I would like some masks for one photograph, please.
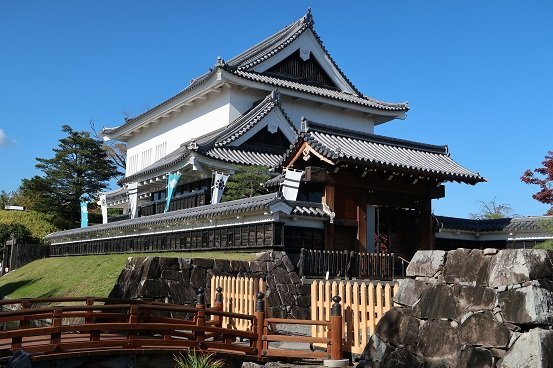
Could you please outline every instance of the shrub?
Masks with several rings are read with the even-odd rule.
[[[181,354],[174,356],[174,360],[177,368],[224,368],[224,361],[219,359],[215,358],[214,354],[208,353],[198,353],[195,349],[190,351],[185,355]]]
[[[33,211],[10,211],[0,210],[0,225],[6,230],[4,231],[11,233],[13,229],[18,235],[23,235],[20,239],[30,237],[34,238],[36,241],[40,241],[48,234],[56,231],[59,229],[52,224],[52,220],[51,216],[41,213]]]

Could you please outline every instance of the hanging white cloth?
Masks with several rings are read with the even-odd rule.
[[[99,193],[99,201],[96,203],[100,206],[101,210],[102,218],[102,223],[104,224],[108,223],[107,210],[107,201],[106,194],[104,193]]]
[[[133,182],[128,184],[129,207],[130,209],[130,218],[137,218],[138,216],[138,205],[137,207],[138,197],[137,193],[138,191],[138,184],[137,182]]]
[[[229,175],[227,175],[222,173],[216,172],[214,178],[212,188],[211,204],[213,204],[220,203]]]
[[[284,180],[281,186],[281,190],[283,197],[287,200],[292,200],[292,201],[296,200],[302,176],[304,171],[292,169],[286,169]]]

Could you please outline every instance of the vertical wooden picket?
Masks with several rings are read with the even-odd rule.
[[[340,281],[339,283],[319,280],[312,283],[311,288],[311,318],[315,320],[329,320],[330,302],[333,295],[339,295],[342,299],[341,303],[343,314],[344,351],[360,355],[368,342],[369,337],[374,333],[376,325],[385,312],[393,307],[393,296],[398,287],[396,282],[393,286],[388,283],[372,282]],[[319,337],[326,337],[326,329],[318,327],[312,327],[312,336]],[[313,344],[318,346],[322,344]]]
[[[210,298],[212,305],[214,304],[216,289],[220,285],[223,290],[223,311],[243,314],[254,315],[256,300],[255,295],[260,291],[266,293],[266,285],[264,280],[251,278],[222,276],[213,276],[211,280],[211,294]],[[222,324],[223,328],[230,328],[240,330],[249,330],[252,323],[246,320],[223,317]]]

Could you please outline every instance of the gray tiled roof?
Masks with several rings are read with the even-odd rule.
[[[295,22],[291,24],[259,43],[251,47],[228,61],[227,64],[233,67],[241,69],[248,69],[266,60],[275,55],[296,39],[307,29],[312,26],[312,17],[306,15]]]
[[[274,167],[278,165],[282,158],[282,154],[267,153],[243,150],[244,149],[234,148],[216,147],[209,150],[204,154],[207,156],[222,161],[242,165],[257,165],[269,167]]]
[[[446,146],[437,146],[386,137],[373,134],[355,132],[317,124],[312,122],[303,121],[302,125],[307,125],[307,130],[300,134],[294,148],[288,151],[284,163],[292,156],[303,142],[307,142],[315,151],[336,163],[343,162],[354,162],[377,168],[388,168],[427,176],[436,177],[442,180],[453,180],[473,184],[486,180],[482,176],[461,166],[451,159]]]
[[[293,215],[302,216],[317,217],[321,217],[326,218],[330,216],[324,210],[322,204],[315,204],[311,202],[293,201],[288,201],[294,208],[292,212]]]
[[[239,214],[245,214],[251,212],[256,212],[264,209],[268,209],[271,204],[282,201],[288,203],[293,207],[292,214],[297,216],[316,217],[323,217],[327,216],[319,203],[287,201],[280,197],[276,192],[264,195],[248,198],[216,204],[207,205],[143,217],[87,227],[74,229],[52,233],[46,236],[44,239],[50,242],[78,235],[87,235],[91,237],[99,236],[108,232],[113,232],[128,229],[170,225],[180,222],[184,222],[202,219],[213,219],[230,215]]]
[[[547,219],[553,219],[551,216],[529,217],[506,218],[494,219],[469,219],[441,216],[436,216],[439,222],[444,229],[478,232],[514,232],[537,231],[543,231],[539,222]]]
[[[336,63],[324,45],[321,39],[314,29],[314,20],[310,8],[306,15],[280,31],[229,60],[227,64],[233,68],[241,70],[247,70],[277,54],[284,49],[306,31],[310,30],[321,48],[327,57],[342,77],[355,92],[358,95],[362,95],[361,93],[346,76]]]
[[[351,103],[376,109],[391,111],[396,111],[400,112],[409,110],[407,103],[390,103],[381,101],[362,95],[354,95],[344,92],[331,89],[298,82],[266,75],[254,72],[239,70],[229,70],[234,74],[242,78],[282,88],[306,93],[345,102]]]
[[[260,165],[270,167],[276,167],[282,158],[282,154],[270,153],[266,153],[244,150],[237,147],[225,147],[251,129],[269,113],[276,108],[279,109],[293,131],[297,133],[297,131],[285,112],[280,106],[278,99],[278,92],[276,91],[269,95],[261,102],[245,114],[239,117],[227,126],[206,134],[191,141],[184,143],[176,150],[172,152],[145,168],[120,180],[120,183],[126,183],[142,176],[151,174],[163,170],[184,160],[192,151],[188,148],[190,143],[195,142],[198,148],[194,150],[198,154],[213,158],[228,163],[243,165]]]
[[[180,92],[141,114],[135,117],[125,120],[124,124],[115,128],[107,128],[102,131],[103,134],[113,134],[119,132],[125,127],[145,117],[151,112],[168,105],[180,97],[211,79],[221,68],[238,76],[251,80],[271,85],[338,100],[390,111],[409,111],[407,104],[403,103],[389,103],[377,100],[363,95],[344,74],[335,62],[325,47],[320,38],[313,28],[314,22],[310,10],[304,17],[231,59],[225,63],[221,61],[206,73],[192,80],[190,84]],[[277,54],[301,35],[305,30],[310,30],[332,64],[348,84],[355,91],[355,95],[300,83],[273,77],[260,78],[261,75],[250,71],[251,68]]]
[[[155,226],[173,223],[180,221],[185,221],[209,218],[254,211],[266,208],[275,201],[279,200],[274,192],[270,194],[216,204],[197,207],[132,219],[125,220],[106,224],[96,225],[85,228],[81,228],[57,232],[48,235],[44,238],[49,241],[62,237],[70,236],[78,234],[94,234],[103,232],[148,226]]]
[[[218,134],[215,143],[215,147],[221,147],[229,144],[246,133],[272,111],[276,108],[280,111],[285,118],[291,128],[297,133],[297,131],[285,112],[280,105],[278,97],[278,91],[275,91],[269,95],[261,102],[255,106],[249,111],[236,119],[226,128]]]

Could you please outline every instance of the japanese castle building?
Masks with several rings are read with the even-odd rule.
[[[300,248],[337,250],[392,251],[410,257],[416,250],[433,248],[437,221],[432,215],[431,200],[445,196],[444,182],[452,181],[475,184],[485,179],[453,161],[446,147],[392,138],[374,134],[378,125],[404,118],[409,108],[406,103],[393,103],[376,100],[361,93],[335,63],[315,31],[312,14],[308,12],[304,17],[230,60],[218,59],[206,74],[194,79],[183,91],[118,127],[102,130],[106,139],[125,142],[128,148],[126,173],[118,190],[104,194],[108,207],[123,208],[130,218],[120,221],[54,233],[48,236],[53,255],[133,251],[222,248],[227,249],[275,248],[295,252]],[[267,183],[268,194],[234,201],[219,202],[218,193],[224,183],[214,186],[214,173],[233,175],[243,165],[260,165],[272,170],[276,176]],[[166,212],[168,174],[180,174]]]

